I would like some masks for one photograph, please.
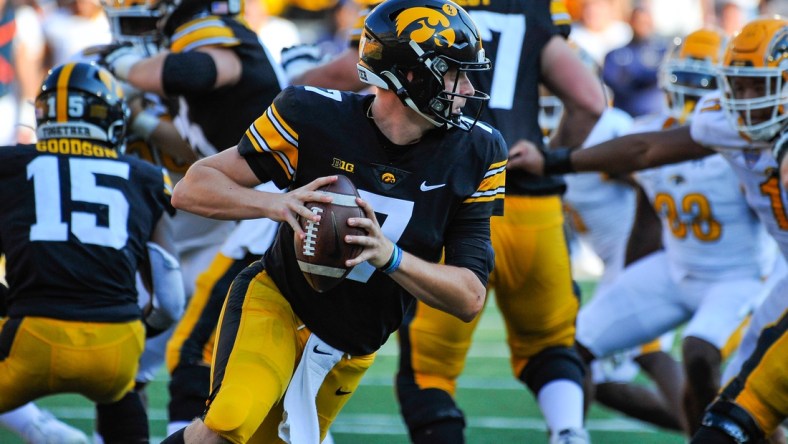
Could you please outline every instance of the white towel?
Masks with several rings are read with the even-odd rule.
[[[308,340],[301,358],[288,387],[285,394],[283,419],[279,426],[279,436],[285,443],[298,444],[320,444],[320,431],[316,403],[317,393],[327,374],[342,358],[343,353],[327,344],[313,333]]]

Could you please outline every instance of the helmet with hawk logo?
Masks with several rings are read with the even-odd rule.
[[[788,117],[786,106],[788,102],[788,21],[780,17],[755,19],[744,26],[728,45],[720,71],[720,81],[724,93],[721,102],[729,117],[740,133],[752,140],[768,141],[774,137],[784,126]]]
[[[456,89],[456,81],[454,91],[445,91],[444,76],[454,69],[458,78],[464,71],[487,70],[491,69],[491,62],[485,55],[478,30],[466,11],[453,2],[446,0],[387,0],[380,4],[367,16],[359,48],[360,60],[358,64],[359,77],[365,83],[396,92],[401,101],[436,126],[457,127],[468,131],[474,126],[482,107],[482,103],[489,99],[489,95],[477,91],[472,95],[461,94]],[[480,102],[477,110],[476,119],[463,119],[461,115],[452,114],[452,101],[458,96]]]

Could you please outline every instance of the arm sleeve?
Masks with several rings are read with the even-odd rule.
[[[470,269],[478,277],[482,284],[486,286],[494,264],[494,253],[490,238],[490,229],[489,218],[480,218],[462,220],[451,227],[446,234],[445,251],[445,264]]]

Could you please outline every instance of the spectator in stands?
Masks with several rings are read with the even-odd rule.
[[[631,40],[624,46],[610,52],[605,56],[602,76],[604,82],[613,90],[614,100],[613,105],[634,117],[656,113],[664,108],[664,94],[658,85],[657,76],[658,67],[668,47],[664,40],[655,34],[653,20],[647,3],[640,3],[633,8],[630,18],[630,25],[633,31]]]

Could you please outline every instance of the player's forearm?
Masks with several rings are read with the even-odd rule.
[[[226,220],[245,219],[252,219],[271,216],[266,211],[266,196],[272,196],[271,193],[262,192],[235,182],[220,171],[208,166],[203,165],[198,162],[189,169],[185,177],[174,188],[172,199],[172,204],[176,208],[209,218]]]
[[[632,134],[610,140],[588,148],[573,151],[568,155],[564,152],[547,152],[545,159],[544,174],[591,171],[605,172],[612,174],[622,174],[663,165],[700,158],[713,153],[713,152],[694,142],[686,126],[677,129],[658,132]]]
[[[137,89],[154,93],[161,96],[165,96],[162,77],[164,60],[168,53],[164,52],[150,58],[141,60],[136,63],[129,69],[128,76],[128,82]]]
[[[575,148],[580,147],[588,136],[603,112],[592,109],[579,109],[573,110],[567,109],[566,114],[562,119],[556,132],[550,142],[550,147],[557,147],[561,146]]]
[[[390,275],[393,279],[410,293],[426,304],[430,306],[448,313],[466,322],[472,321],[483,308],[486,296],[486,290],[475,274],[468,269],[452,266],[427,262],[405,252],[400,266],[397,271]]]

